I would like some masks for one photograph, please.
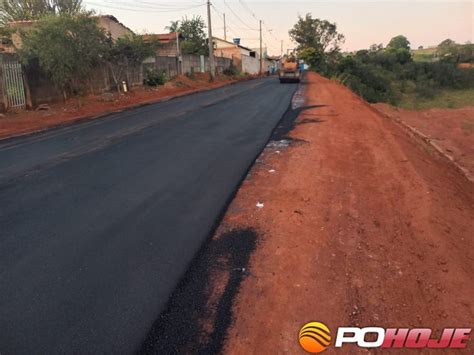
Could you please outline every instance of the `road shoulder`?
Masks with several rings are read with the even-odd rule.
[[[429,327],[437,332],[448,326],[468,327],[474,315],[472,273],[474,227],[470,220],[474,212],[474,187],[463,175],[433,151],[409,136],[394,123],[376,112],[345,87],[311,73],[308,80],[307,108],[299,116],[290,137],[293,143],[286,147],[287,141],[276,142],[268,147],[242,186],[230,207],[216,236],[223,235],[229,230],[252,229],[258,234],[256,251],[252,253],[244,280],[232,307],[233,320],[224,348],[227,353],[243,354],[248,353],[300,352],[296,335],[302,325],[310,321],[322,321],[332,329],[340,326]],[[226,277],[222,275],[216,279],[216,291]]]

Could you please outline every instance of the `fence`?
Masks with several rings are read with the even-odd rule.
[[[2,92],[4,109],[22,110],[26,108],[26,95],[25,91],[22,67],[20,63],[13,58],[5,60],[4,58],[1,62],[2,84]]]
[[[1,80],[2,84],[0,88],[3,110],[12,109],[24,109],[28,101],[33,106],[62,100],[62,93],[56,89],[49,78],[44,75],[38,67],[32,66],[23,69],[16,56],[0,55]],[[146,59],[139,68],[124,68],[118,82],[126,81],[131,86],[142,85],[147,71],[152,69],[166,73],[168,78],[173,78],[179,74],[209,71],[209,61],[207,57],[194,55],[183,55],[180,63],[176,57],[158,56]],[[115,89],[115,83],[110,68],[105,65],[96,67],[85,83],[87,92],[98,94]],[[216,57],[216,72],[221,73],[233,64],[232,59]]]

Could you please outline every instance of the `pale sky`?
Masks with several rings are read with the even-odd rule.
[[[338,30],[347,37],[342,49],[349,51],[366,48],[375,43],[387,44],[391,37],[402,34],[408,37],[414,49],[421,45],[426,47],[437,44],[448,37],[460,43],[473,40],[474,24],[474,1],[425,0],[381,0],[375,1],[343,0],[312,0],[300,1],[278,0],[213,0],[212,20],[213,36],[224,38],[222,13],[226,15],[228,33],[227,38],[240,37],[242,46],[257,47],[259,43],[258,38],[258,18],[264,21],[263,29],[264,43],[269,49],[270,54],[279,54],[282,40],[284,41],[284,50],[294,47],[289,38],[288,31],[297,22],[297,16],[311,13],[315,17],[335,22],[338,26]],[[207,24],[206,0],[176,0],[172,1],[158,0],[83,0],[87,8],[96,10],[99,14],[112,14],[127,26],[138,33],[163,33],[171,20],[177,20],[185,16],[201,15]]]

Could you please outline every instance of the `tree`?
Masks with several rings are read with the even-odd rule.
[[[80,13],[83,10],[82,5],[82,0],[53,0],[54,7],[56,12],[60,14],[68,14],[72,15]]]
[[[442,58],[448,58],[453,59],[457,54],[458,50],[458,46],[455,41],[450,39],[447,39],[443,41],[437,46],[437,55],[441,57]]]
[[[82,0],[0,0],[0,24],[4,25],[9,22],[15,21],[32,20],[37,20],[43,16],[57,14],[79,14],[82,10]]]
[[[299,52],[299,57],[305,61],[305,63],[312,67],[317,67],[319,63],[323,60],[323,56],[321,52],[320,54],[316,49],[312,47],[308,47],[308,48],[301,49]]]
[[[37,19],[48,14],[54,13],[54,9],[50,1],[46,0],[1,0],[0,5],[0,22],[3,24],[13,21],[28,20],[32,20]]]
[[[174,21],[171,21],[169,26],[167,26],[166,25],[165,30],[169,31],[169,33],[175,33],[179,31],[180,25],[180,21],[178,20]]]
[[[130,67],[135,68],[140,66],[146,58],[153,56],[156,44],[153,42],[145,42],[142,36],[134,35],[130,35],[119,38],[114,43],[109,37],[107,51],[104,58],[112,74],[112,76],[118,92],[120,95],[120,84],[125,74],[125,77]]]
[[[96,20],[84,14],[75,16],[65,15],[43,17],[38,21],[38,25],[31,31],[23,34],[23,46],[19,53],[23,61],[27,64],[33,60],[37,60],[41,69],[62,92],[65,100],[67,99],[67,92],[80,93],[92,71],[101,61],[107,45],[107,37],[102,29],[98,27]]]
[[[313,67],[318,67],[321,71],[325,71],[329,65],[332,65],[337,59],[340,53],[340,44],[344,42],[344,34],[338,33],[336,24],[323,20],[312,18],[312,14],[307,14],[304,18],[300,16],[297,22],[289,32],[291,39],[295,41],[298,45],[297,49],[300,57]]]
[[[340,51],[340,44],[344,42],[344,35],[337,32],[337,25],[326,20],[322,20],[315,18],[313,19],[311,14],[307,14],[304,18],[300,16],[297,23],[289,32],[290,38],[298,44],[298,49],[299,51],[306,48],[314,48],[318,53],[331,52],[336,52]]]
[[[204,20],[199,16],[194,16],[193,18],[189,19],[186,17],[182,19],[179,25],[176,29],[176,32],[180,32],[184,39],[181,46],[183,54],[189,54],[208,55],[208,48],[206,44],[206,35],[205,30],[206,26]]]
[[[466,62],[474,63],[474,44],[468,43],[459,46],[459,52],[458,50],[459,56],[459,62],[461,62],[468,63]]]
[[[386,49],[388,53],[395,56],[397,63],[404,64],[412,61],[412,54],[410,50],[410,42],[406,37],[402,35],[397,36],[392,38],[388,44]]]
[[[388,44],[386,49],[392,50],[396,50],[403,49],[410,50],[410,43],[406,37],[402,35],[398,35],[398,36],[392,38]]]
[[[376,53],[381,51],[385,48],[383,48],[383,44],[381,43],[379,44],[373,44],[369,47],[369,51],[373,53]]]
[[[474,46],[471,44],[469,42],[463,45],[462,44],[458,44],[454,41],[450,39],[446,39],[440,43],[437,47],[436,53],[440,57],[442,61],[447,62],[455,63],[472,62],[474,61]]]

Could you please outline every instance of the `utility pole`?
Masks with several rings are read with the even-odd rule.
[[[281,57],[283,57],[283,48],[284,44],[283,40],[281,40]]]
[[[262,20],[260,20],[260,68],[259,72],[261,76],[263,72],[263,55],[262,38]]]
[[[226,17],[224,12],[223,16],[224,28],[224,40],[227,41],[227,34],[226,21]]]
[[[177,57],[178,63],[178,75],[182,74],[182,66],[180,46],[179,38],[180,34],[177,30],[176,35],[177,53],[178,59]]]
[[[209,58],[210,70],[211,80],[213,80],[215,75],[215,67],[213,47],[213,37],[212,33],[211,14],[211,4],[210,0],[207,0],[207,4],[208,24],[208,30]]]

